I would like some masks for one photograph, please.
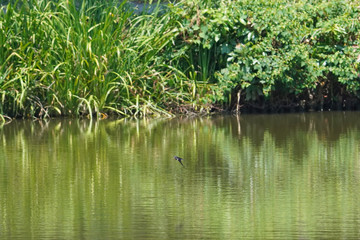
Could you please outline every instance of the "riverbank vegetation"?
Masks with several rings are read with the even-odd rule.
[[[207,113],[220,109],[239,111],[293,111],[331,109],[357,109],[360,95],[359,67],[360,57],[359,43],[360,15],[360,1],[335,0],[328,2],[317,0],[300,1],[280,0],[272,1],[258,0],[190,1],[186,0],[168,4],[166,8],[161,5],[150,13],[135,14],[128,2],[94,0],[90,1],[60,0],[10,1],[0,12],[0,115],[3,121],[8,117],[31,117],[72,116],[105,117],[111,114],[126,116],[172,115],[178,113],[201,112]]]

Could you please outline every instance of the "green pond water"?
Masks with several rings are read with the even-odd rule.
[[[44,121],[14,121],[0,129],[0,239],[231,239],[360,239],[360,112],[325,112],[300,114],[219,116],[204,118],[185,118],[154,120],[114,120],[92,121],[68,119]],[[173,159],[175,155],[185,158],[183,167]]]

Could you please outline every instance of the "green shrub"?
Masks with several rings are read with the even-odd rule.
[[[179,42],[186,42],[185,48],[189,56],[198,55],[198,59],[191,59],[191,64],[201,74],[206,75],[209,82],[215,82],[214,92],[216,101],[229,104],[234,93],[241,93],[244,102],[268,102],[275,105],[277,99],[288,99],[296,97],[297,101],[304,99],[309,100],[309,93],[314,94],[318,97],[321,105],[324,96],[331,102],[338,100],[338,95],[342,90],[359,97],[359,63],[358,34],[360,26],[359,21],[359,2],[340,0],[327,2],[321,1],[294,1],[280,0],[274,1],[258,0],[244,1],[221,1],[204,6],[198,2],[185,2],[183,10],[180,15],[184,18],[183,38]],[[212,53],[210,60],[215,66],[203,64],[201,51],[207,51]],[[333,90],[337,85],[336,94]]]

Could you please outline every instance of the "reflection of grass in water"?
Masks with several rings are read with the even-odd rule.
[[[331,125],[340,131],[339,137],[330,142],[320,136],[324,133],[320,129],[324,121],[311,121],[287,135],[281,145],[276,141],[277,131],[286,131],[301,123],[301,119],[282,129],[273,129],[277,122],[288,123],[267,115],[257,122],[239,119],[219,117],[215,119],[205,118],[188,120],[130,121],[126,120],[110,121],[84,121],[72,120],[41,122],[20,122],[3,129],[4,141],[0,141],[0,172],[8,179],[1,182],[0,201],[4,217],[2,221],[4,234],[18,230],[12,227],[15,219],[23,222],[22,232],[41,228],[41,233],[54,226],[65,223],[77,228],[77,219],[91,220],[96,216],[106,216],[99,224],[88,229],[89,234],[96,234],[97,227],[116,229],[126,226],[126,219],[131,219],[133,230],[141,224],[141,231],[145,232],[165,226],[160,230],[170,236],[174,228],[184,229],[190,237],[197,233],[205,237],[210,227],[216,230],[217,240],[231,233],[232,238],[257,238],[262,239],[301,235],[305,238],[315,238],[313,234],[335,234],[342,231],[342,238],[350,238],[357,225],[351,218],[358,206],[359,156],[357,123],[345,129]],[[173,150],[185,151],[187,158],[187,171],[181,172],[172,157]],[[303,151],[296,151],[298,141],[304,142]],[[304,152],[299,157],[302,161],[295,160],[292,155]],[[66,228],[58,228],[55,233],[65,233]],[[135,238],[131,230],[125,238]],[[33,231],[33,237],[40,233]],[[30,225],[29,217],[34,220]],[[70,231],[65,234],[77,234]],[[286,115],[283,119],[291,120]]]

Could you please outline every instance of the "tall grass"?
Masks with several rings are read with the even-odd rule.
[[[110,113],[116,113],[125,116],[133,115],[137,116],[154,115],[172,115],[171,111],[164,111],[164,107],[171,110],[171,106],[188,101],[192,96],[187,77],[170,64],[168,50],[178,34],[178,23],[167,13],[158,14],[155,9],[154,14],[137,16],[130,11],[125,0],[119,6],[119,1],[83,1],[79,4],[73,0],[60,0],[56,1],[44,0],[29,0],[20,5],[17,1],[7,6],[6,13],[0,12],[0,114],[15,117],[39,117],[81,115],[102,117]]]

